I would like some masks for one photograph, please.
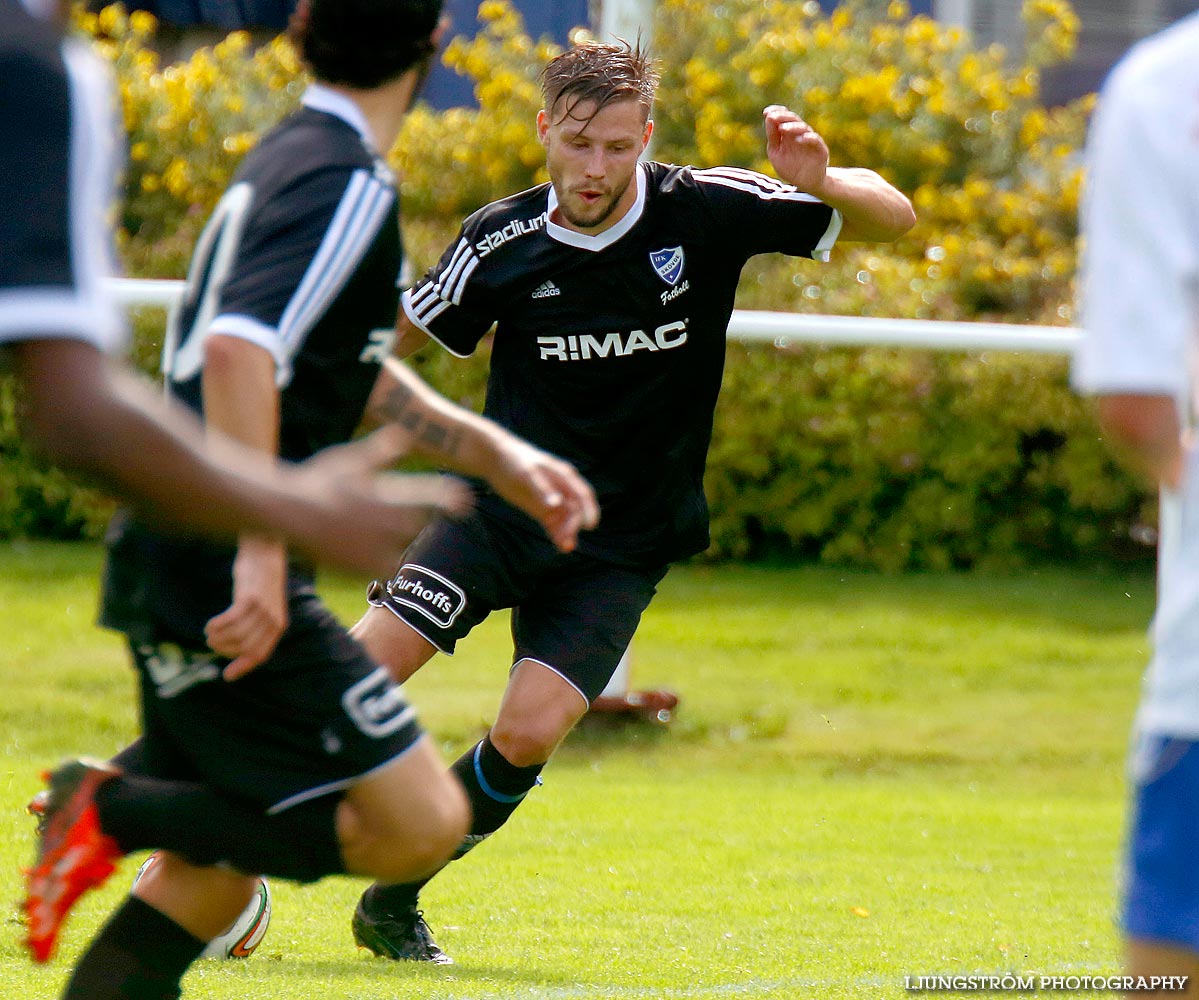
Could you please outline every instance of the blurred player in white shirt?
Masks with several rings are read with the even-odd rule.
[[[1097,396],[1101,426],[1132,464],[1163,489],[1158,604],[1153,627],[1154,651],[1138,712],[1130,777],[1135,787],[1122,915],[1131,974],[1199,976],[1199,714],[1199,462],[1190,431],[1195,411],[1195,351],[1199,306],[1199,14],[1135,46],[1113,72],[1104,89],[1088,142],[1089,186],[1081,218],[1085,249],[1081,298],[1085,339],[1075,358],[1073,376],[1077,389]]]

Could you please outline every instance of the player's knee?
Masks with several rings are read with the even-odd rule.
[[[576,718],[542,718],[518,720],[497,720],[491,731],[491,741],[507,761],[515,767],[527,767],[546,763],[573,726]]]
[[[439,869],[460,845],[470,829],[471,815],[467,797],[459,782],[443,772],[435,786],[425,788],[419,802],[409,801],[405,807],[381,813],[369,806],[360,811],[349,803],[342,804],[348,811],[339,824],[343,837],[343,849],[349,871],[387,882],[404,882],[419,879]]]
[[[257,888],[258,876],[247,876],[229,869],[195,865],[180,856],[167,851],[159,851],[139,871],[134,883],[132,894],[159,911],[199,939],[208,940],[221,933],[245,907]]]
[[[458,849],[470,831],[471,813],[465,794],[455,781],[455,791],[453,796],[441,803],[440,815],[406,848],[403,866],[406,872],[402,877],[408,881],[434,873],[440,869]]]
[[[407,882],[422,878],[439,870],[460,846],[470,829],[470,811],[464,794],[460,792],[453,802],[442,803],[436,815],[426,817],[426,822],[415,828],[408,828],[399,836],[394,836],[381,845],[372,875],[377,879],[389,882]]]

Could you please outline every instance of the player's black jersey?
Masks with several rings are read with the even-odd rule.
[[[56,27],[33,16],[19,0],[0,0],[0,345],[17,339],[59,337],[85,340],[107,350],[120,345],[124,328],[118,309],[101,282],[114,271],[110,214],[114,206],[118,126],[113,88],[105,69],[80,41],[64,40]]]
[[[667,561],[703,550],[709,542],[702,479],[725,356],[725,337],[740,272],[751,255],[772,251],[824,259],[840,228],[840,215],[812,197],[765,175],[738,168],[695,169],[647,162],[637,168],[637,203],[615,226],[593,237],[554,224],[556,198],[551,185],[543,185],[484,207],[465,222],[458,240],[420,283],[402,297],[406,314],[427,334],[459,357],[469,355],[494,323],[495,331],[485,414],[529,440],[573,462],[595,487],[601,503],[601,526],[580,539],[580,549],[605,558],[630,562]],[[483,506],[513,517],[500,501],[487,496]]]
[[[395,180],[385,163],[366,146],[364,137],[351,121],[353,104],[324,87],[311,87],[305,97],[305,106],[272,131],[248,154],[203,233],[193,257],[188,288],[181,310],[171,320],[163,366],[173,393],[201,412],[204,339],[215,332],[243,338],[266,348],[275,358],[281,390],[280,455],[298,461],[327,446],[347,440],[356,428],[383,360],[390,354],[399,299],[399,271],[402,259]]]
[[[367,144],[365,121],[349,99],[315,85],[305,93],[304,106],[271,132],[248,154],[196,246],[183,305],[169,323],[164,369],[172,392],[201,413],[204,338],[215,333],[243,338],[268,349],[276,360],[280,393],[280,455],[300,461],[323,447],[347,440],[360,422],[365,403],[394,341],[402,254],[394,176]],[[121,517],[110,532],[102,621],[135,637],[168,636],[182,645],[204,649],[203,622],[229,605],[234,548],[164,536]],[[310,586],[310,570],[294,565],[290,585],[293,594]]]

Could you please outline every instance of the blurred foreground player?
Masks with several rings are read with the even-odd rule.
[[[63,11],[56,0],[0,0],[0,368],[17,376],[24,403],[23,430],[56,463],[89,476],[163,523],[230,537],[241,527],[255,527],[282,535],[311,557],[365,573],[384,564],[384,552],[402,548],[447,499],[437,484],[371,475],[403,453],[408,437],[394,430],[297,467],[276,466],[227,441],[205,440],[199,426],[180,409],[165,407],[156,393],[105,356],[123,345],[125,330],[120,312],[103,285],[113,263],[108,217],[115,200],[118,133],[113,92],[105,69],[82,42],[63,37]]]
[[[260,873],[307,882],[344,871],[397,882],[421,876],[441,864],[465,834],[470,813],[460,786],[442,765],[395,682],[339,626],[313,593],[311,571],[270,534],[242,534],[235,547],[170,536],[127,516],[111,532],[101,620],[126,634],[140,679],[143,737],[108,764],[71,761],[51,775],[39,856],[28,885],[29,942],[37,959],[49,957],[63,917],[80,893],[104,880],[119,856],[142,847],[166,850],[84,954],[64,994],[73,1000],[178,997],[185,969],[245,905]],[[375,415],[400,427],[412,450],[484,480],[541,523],[552,544],[568,550],[597,517],[593,493],[572,467],[444,400],[387,355],[384,336],[394,330],[401,258],[395,182],[380,153],[391,147],[433,51],[441,0],[312,0],[299,6],[292,34],[315,79],[296,111],[250,152],[198,242],[185,301],[169,332],[165,367],[170,391],[217,430],[258,451],[298,460],[353,433],[369,400]]]
[[[1139,976],[1190,976],[1189,997],[1199,989],[1199,757],[1199,460],[1193,438],[1199,329],[1199,15],[1194,15],[1136,46],[1115,69],[1103,89],[1089,138],[1087,191],[1081,222],[1085,241],[1081,298],[1084,338],[1074,360],[1073,380],[1080,390],[1097,396],[1101,426],[1132,463],[1163,491],[1157,606],[1153,627],[1154,650],[1136,720],[1130,774],[1135,796],[1128,838],[1122,919],[1129,973]]]
[[[908,199],[871,170],[830,168],[825,141],[793,112],[778,106],[764,109],[768,154],[781,180],[740,168],[696,169],[638,161],[649,140],[656,74],[643,54],[624,45],[586,44],[552,59],[542,75],[544,104],[536,123],[551,182],[486,206],[469,218],[438,264],[402,300],[407,319],[398,353],[405,355],[433,339],[457,356],[469,355],[495,323],[485,415],[576,464],[597,488],[603,522],[569,554],[548,546],[532,523],[498,496],[484,492],[470,517],[433,526],[416,540],[391,582],[373,589],[373,605],[353,631],[403,681],[439,651],[452,653],[458,640],[496,609],[511,607],[514,655],[502,704],[488,735],[452,765],[470,797],[474,820],[458,857],[499,828],[531,790],[551,755],[609,681],[669,563],[700,551],[708,545],[708,521],[702,481],[738,277],[748,257],[768,251],[825,260],[836,239],[882,241],[897,239],[915,222]],[[362,898],[351,922],[358,943],[391,958],[447,963],[416,905],[422,881],[405,886],[372,886]]]

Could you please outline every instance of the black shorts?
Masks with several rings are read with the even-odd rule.
[[[608,684],[668,566],[626,567],[577,553],[561,553],[540,533],[477,510],[460,521],[440,521],[426,528],[406,551],[403,564],[390,582],[372,584],[367,597],[373,605],[387,608],[439,650],[452,655],[458,640],[496,609],[512,608],[513,664],[528,658],[549,668],[571,683],[590,704]]]
[[[289,625],[271,658],[242,679],[227,684],[219,673],[229,661],[208,650],[186,649],[165,632],[152,639],[129,640],[140,679],[144,737],[119,760],[129,770],[159,778],[194,781],[272,813],[323,795],[342,792],[357,780],[404,754],[422,736],[415,711],[406,701],[401,690],[310,591],[289,597]]]

